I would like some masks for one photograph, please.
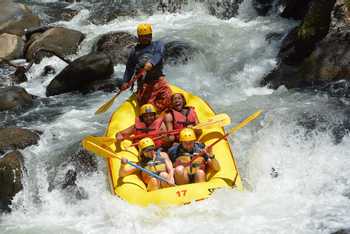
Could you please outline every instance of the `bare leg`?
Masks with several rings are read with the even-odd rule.
[[[158,190],[160,188],[160,184],[158,180],[155,178],[150,178],[147,185],[147,191],[151,191]]]
[[[176,184],[180,185],[184,184],[188,184],[189,183],[189,179],[187,171],[184,166],[180,165],[175,168],[175,173],[174,175]]]
[[[205,182],[206,180],[205,176],[205,172],[202,170],[200,169],[199,168],[195,174],[195,176],[194,180],[195,178],[195,183]]]
[[[171,180],[169,178],[169,174],[166,172],[161,172],[160,175],[161,177],[167,180]],[[162,188],[166,188],[171,186],[170,184],[162,181],[160,181],[160,187]]]

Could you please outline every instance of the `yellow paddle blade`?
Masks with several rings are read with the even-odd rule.
[[[240,129],[247,125],[250,122],[258,117],[262,112],[262,110],[260,110],[256,112],[248,117],[237,125],[231,129],[229,131],[230,134],[232,134],[236,132]]]
[[[115,154],[107,147],[108,145],[100,139],[100,137],[91,136],[87,136],[82,140],[82,144],[83,148],[101,157],[107,158],[120,158]]]
[[[115,95],[108,101],[98,108],[98,109],[95,113],[95,115],[98,114],[106,112],[112,105],[114,102],[116,98],[120,93],[119,91],[116,95]]]
[[[219,127],[223,127],[230,124],[231,123],[231,119],[230,118],[227,114],[223,113],[221,114],[219,114],[212,117],[207,120],[200,123],[193,127],[193,129],[211,128]]]

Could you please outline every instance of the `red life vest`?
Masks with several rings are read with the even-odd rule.
[[[193,107],[188,107],[187,115],[182,114],[182,113],[177,111],[173,109],[171,111],[173,118],[173,129],[176,130],[180,129],[180,130],[188,126],[189,125],[195,125],[196,123],[197,116],[195,111]]]
[[[150,126],[147,127],[144,122],[141,121],[139,117],[136,118],[135,123],[135,135],[148,134],[149,134],[154,137],[154,136],[158,136],[160,133],[160,129],[161,125],[163,122],[163,116],[159,116]],[[163,141],[159,139],[154,141],[156,148],[159,148],[163,143]]]

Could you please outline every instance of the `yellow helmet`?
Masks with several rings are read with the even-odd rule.
[[[151,104],[145,104],[141,106],[140,111],[140,115],[142,115],[146,113],[156,113],[156,108]]]
[[[179,141],[180,140],[182,142],[195,141],[197,139],[195,133],[193,129],[187,128],[185,128],[180,131]]]
[[[138,144],[139,151],[141,152],[146,148],[151,147],[155,147],[154,141],[150,138],[148,137],[144,137],[146,138],[141,139]]]
[[[144,24],[139,24],[137,28],[137,32],[138,36],[141,36],[148,35],[152,34],[152,28],[151,24],[143,23]]]

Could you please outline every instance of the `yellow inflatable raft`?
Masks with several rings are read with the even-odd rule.
[[[111,141],[101,142],[91,141],[88,137],[83,140],[83,147],[88,150],[98,155],[106,158],[109,177],[112,192],[116,195],[132,204],[146,206],[151,204],[162,205],[177,205],[186,204],[207,198],[218,188],[229,188],[236,187],[239,191],[243,189],[241,180],[229,143],[225,140],[221,141],[213,147],[213,152],[220,164],[221,170],[216,173],[208,172],[207,182],[182,185],[161,189],[156,191],[148,192],[145,185],[140,178],[139,173],[130,175],[123,178],[119,178],[119,170],[121,163],[119,159],[113,157],[115,154],[120,157],[125,157],[134,162],[139,162],[138,152],[135,147],[131,147],[126,150],[122,150]],[[123,103],[113,114],[107,127],[105,135],[114,138],[116,133],[134,124],[135,118],[138,114],[138,106],[134,96],[131,96],[128,100]],[[181,92],[185,97],[188,105],[195,107],[200,122],[206,120],[216,114],[207,103],[197,96],[195,96],[177,87],[172,86],[173,92]],[[204,129],[202,134],[199,140],[207,145],[212,143],[224,134],[223,128],[216,128]]]

